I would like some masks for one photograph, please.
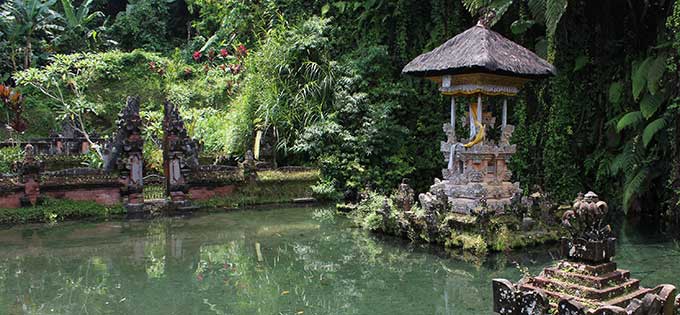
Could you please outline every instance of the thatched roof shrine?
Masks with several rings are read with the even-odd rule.
[[[480,73],[492,74],[530,79],[545,77],[553,75],[557,72],[552,65],[529,50],[515,43],[499,34],[487,28],[482,22],[454,37],[432,51],[423,54],[415,58],[404,67],[402,73],[433,78],[449,75]]]

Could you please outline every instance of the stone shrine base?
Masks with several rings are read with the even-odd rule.
[[[631,277],[629,271],[618,269],[616,262],[611,262],[593,265],[563,261],[556,265],[545,269],[541,275],[529,279],[527,283],[520,285],[523,290],[540,290],[547,295],[552,304],[556,307],[559,301],[563,299],[576,301],[593,310],[605,306],[616,306],[625,308],[633,299],[642,297],[655,290],[640,287],[640,281]],[[671,297],[670,304],[674,303]]]
[[[676,292],[675,287],[670,285],[661,285],[654,288],[644,288],[640,286],[640,280],[632,278],[629,271],[618,269],[615,262],[607,262],[596,264],[562,261],[555,265],[544,269],[539,276],[526,278],[515,286],[507,280],[497,279],[493,280],[494,312],[501,314],[527,314],[521,312],[528,307],[538,306],[549,309],[556,314],[565,314],[602,315],[606,314],[621,315],[635,314],[674,315],[675,311],[674,299]]]
[[[482,198],[486,199],[486,207],[490,210],[498,214],[503,214],[512,203],[512,199],[515,194],[521,195],[522,191],[519,187],[518,183],[503,182],[496,184],[492,184],[483,182],[479,183],[470,183],[462,185],[452,183],[448,181],[442,181],[441,185],[448,197],[450,202],[452,211],[465,214],[470,214],[475,208],[480,207]]]

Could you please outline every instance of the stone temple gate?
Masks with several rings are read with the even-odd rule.
[[[142,136],[143,123],[139,114],[140,108],[140,97],[128,97],[126,105],[119,115],[117,122],[117,132],[113,140],[108,146],[109,155],[105,162],[105,168],[110,171],[115,169],[119,171],[120,180],[123,185],[122,194],[129,213],[138,213],[143,211],[144,201],[144,163],[143,154],[144,140]],[[181,209],[191,207],[187,195],[189,189],[188,178],[192,171],[198,168],[197,145],[188,135],[183,122],[175,105],[167,101],[164,106],[163,135],[163,146],[164,194],[175,208]]]

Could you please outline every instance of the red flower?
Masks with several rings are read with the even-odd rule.
[[[242,56],[247,56],[248,52],[246,47],[245,46],[241,44],[240,46],[239,44],[238,51],[237,49],[239,55]]]
[[[229,54],[228,50],[226,48],[222,48],[220,51],[220,54],[222,58],[226,58]]]
[[[202,55],[203,54],[199,51],[195,51],[193,54],[193,59],[197,62],[201,59]]]

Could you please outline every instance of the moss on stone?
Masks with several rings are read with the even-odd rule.
[[[195,205],[206,208],[237,208],[247,206],[283,203],[291,203],[296,198],[309,198],[313,196],[311,187],[318,179],[318,170],[315,178],[312,172],[304,172],[304,174],[281,172],[273,172],[267,173],[262,178],[262,173],[258,173],[260,177],[256,184],[240,186],[235,189],[234,192],[227,196],[211,198],[207,200],[194,202]],[[290,175],[290,177],[282,176],[284,175]]]
[[[526,231],[522,230],[522,224],[516,216],[505,214],[491,216],[488,220],[472,215],[450,212],[436,219],[436,227],[430,226],[426,213],[417,205],[412,208],[410,212],[404,212],[395,208],[390,198],[370,191],[358,206],[342,208],[350,211],[348,215],[356,225],[365,229],[405,237],[415,241],[441,244],[448,248],[461,248],[476,255],[486,255],[489,250],[500,251],[538,245],[559,240],[562,232],[560,227],[537,222],[532,230]],[[390,213],[388,218],[383,217],[382,210],[385,201],[389,203]]]
[[[445,246],[450,247],[460,247],[475,254],[479,256],[485,256],[488,252],[488,247],[489,247],[487,243],[482,235],[468,232],[459,232],[452,229],[450,237],[445,241]]]

